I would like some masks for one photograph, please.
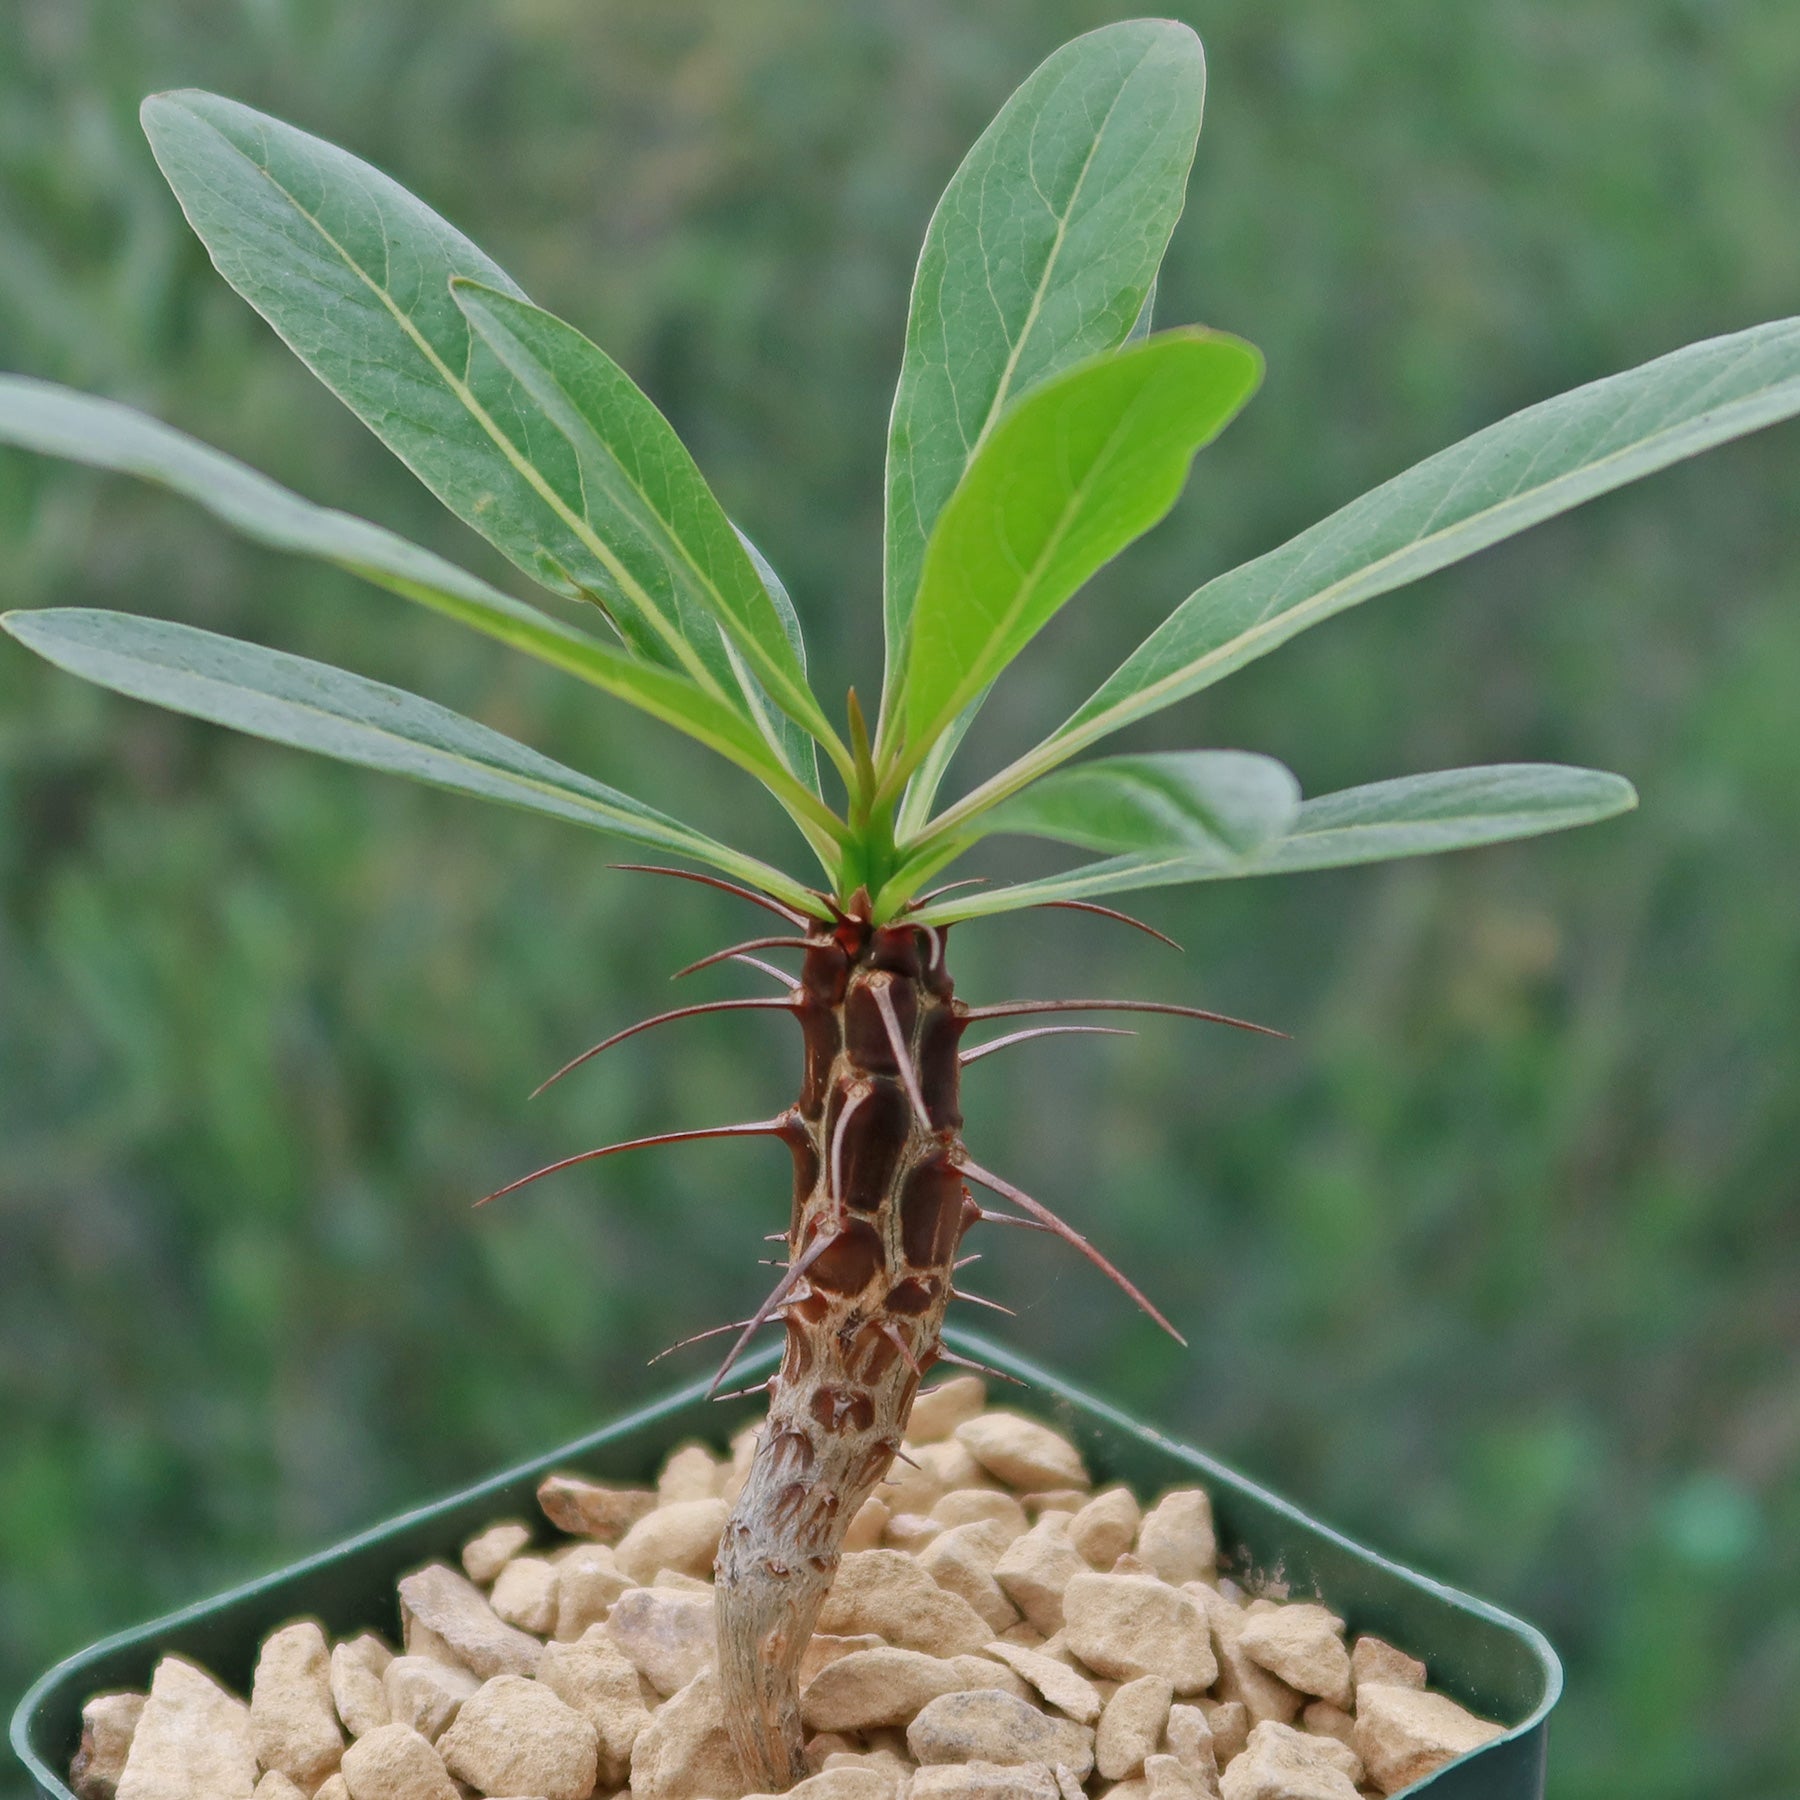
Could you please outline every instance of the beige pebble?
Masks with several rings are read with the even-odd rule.
[[[1103,1778],[1114,1781],[1127,1779],[1142,1771],[1146,1758],[1159,1748],[1169,1719],[1174,1690],[1168,1678],[1160,1675],[1146,1675],[1124,1682],[1105,1705],[1096,1733],[1096,1767]]]
[[[562,1643],[579,1640],[591,1626],[604,1622],[621,1595],[635,1584],[617,1568],[616,1553],[610,1546],[584,1542],[556,1562],[554,1638]]]
[[[1172,1753],[1155,1753],[1146,1758],[1145,1767],[1148,1800],[1216,1800],[1218,1786]]]
[[[323,1630],[315,1620],[301,1620],[278,1629],[263,1643],[254,1672],[250,1704],[252,1729],[258,1760],[264,1769],[279,1770],[310,1794],[338,1765],[345,1744],[331,1692],[330,1654]]]
[[[738,1800],[748,1789],[724,1726],[716,1676],[708,1669],[656,1710],[638,1738],[632,1754],[630,1792],[633,1800]]]
[[[470,1580],[484,1587],[491,1585],[510,1560],[524,1550],[531,1541],[531,1529],[517,1521],[505,1521],[494,1524],[466,1542],[460,1555],[463,1567]]]
[[[892,1512],[884,1500],[871,1496],[858,1510],[848,1527],[842,1548],[844,1552],[878,1548],[881,1543]]]
[[[1343,1640],[1343,1621],[1318,1604],[1296,1603],[1247,1616],[1239,1640],[1244,1651],[1253,1661],[1302,1693],[1348,1707],[1352,1696],[1351,1662]]]
[[[1088,1572],[1088,1566],[1070,1541],[1067,1514],[1042,1517],[1031,1529],[1008,1545],[994,1566],[993,1576],[1007,1597],[1033,1626],[1049,1635],[1061,1627],[1064,1617],[1064,1593],[1073,1577]]]
[[[80,1800],[113,1800],[137,1724],[146,1703],[146,1695],[136,1692],[102,1693],[87,1701],[82,1710],[81,1742],[71,1767],[70,1785]]]
[[[1168,1751],[1193,1770],[1216,1792],[1219,1773],[1218,1747],[1209,1721],[1200,1706],[1188,1704],[1171,1705],[1163,1737]]]
[[[994,1641],[987,1646],[986,1655],[1008,1666],[1049,1703],[1081,1724],[1092,1725],[1099,1719],[1102,1709],[1101,1697],[1091,1682],[1064,1661],[1041,1651]]]
[[[1303,1696],[1248,1655],[1241,1640],[1252,1615],[1234,1604],[1227,1596],[1203,1583],[1189,1583],[1182,1590],[1204,1608],[1211,1626],[1219,1670],[1216,1691],[1219,1699],[1239,1701],[1244,1705],[1251,1725],[1267,1720],[1287,1724],[1297,1717],[1304,1702]]]
[[[1330,1702],[1321,1699],[1311,1701],[1304,1707],[1301,1716],[1302,1728],[1312,1734],[1332,1737],[1347,1746],[1351,1745],[1354,1722],[1353,1714]],[[1360,1786],[1360,1775],[1357,1779]]]
[[[918,1561],[940,1587],[966,1601],[997,1635],[1018,1622],[1021,1616],[996,1580],[992,1569],[1006,1545],[995,1537],[1009,1528],[994,1521],[979,1521],[971,1525],[954,1527],[942,1532],[926,1546]]]
[[[845,1554],[817,1619],[817,1630],[836,1635],[872,1633],[890,1643],[945,1658],[979,1652],[994,1635],[984,1619],[968,1603],[941,1588],[916,1560],[898,1551],[881,1549]]]
[[[815,1676],[801,1695],[801,1718],[808,1732],[860,1732],[884,1726],[906,1726],[927,1703],[944,1695],[962,1691],[966,1685],[960,1670],[952,1662],[916,1651],[886,1646],[853,1652],[832,1661]]]
[[[394,1659],[394,1652],[376,1633],[364,1633],[335,1645],[330,1656],[329,1675],[331,1694],[340,1722],[353,1738],[391,1721],[383,1683],[384,1671]]]
[[[1006,1693],[1032,1704],[1038,1703],[1038,1691],[1009,1667],[987,1655],[964,1655],[950,1659],[963,1675],[965,1690],[990,1689]]]
[[[1008,1541],[1024,1532],[1028,1526],[1025,1509],[1018,1498],[998,1488],[960,1488],[945,1494],[933,1506],[929,1516],[947,1530],[978,1523],[992,1523],[1005,1527]]]
[[[635,1742],[650,1717],[635,1666],[599,1627],[576,1643],[548,1646],[536,1678],[590,1724],[596,1732],[598,1783],[609,1791],[622,1787],[629,1778],[630,1758]]]
[[[1137,1500],[1128,1488],[1118,1485],[1105,1489],[1083,1505],[1069,1522],[1069,1538],[1076,1550],[1091,1567],[1097,1570],[1110,1570],[1117,1558],[1132,1549],[1140,1523],[1141,1513]]]
[[[415,1644],[411,1629],[415,1622],[441,1640],[461,1663],[484,1679],[500,1673],[531,1674],[543,1648],[537,1639],[499,1619],[480,1590],[459,1571],[435,1563],[401,1579],[399,1586],[402,1614],[408,1625],[408,1652],[423,1653]]]
[[[1066,1641],[1080,1660],[1102,1675],[1128,1681],[1153,1673],[1170,1681],[1176,1695],[1199,1694],[1211,1685],[1219,1671],[1206,1619],[1193,1597],[1151,1576],[1083,1573],[1071,1578],[1063,1596]]]
[[[1255,1726],[1245,1749],[1225,1767],[1219,1787],[1224,1800],[1356,1800],[1357,1790],[1347,1773],[1319,1753],[1321,1747],[1340,1749],[1331,1739],[1313,1738],[1273,1721],[1266,1721]]]
[[[352,1744],[344,1754],[342,1772],[351,1800],[459,1800],[458,1792],[436,1748],[412,1728],[397,1723],[375,1729]]]
[[[941,1764],[920,1768],[911,1778],[907,1791],[907,1800],[1062,1800],[1063,1791],[1052,1766],[1041,1762],[1008,1765],[979,1760],[955,1764]]]
[[[1082,1508],[1090,1497],[1087,1489],[1054,1489],[1030,1492],[1021,1495],[1021,1502],[1029,1519],[1034,1522],[1047,1513],[1058,1512],[1072,1516]]]
[[[635,1523],[616,1546],[617,1568],[634,1581],[647,1585],[660,1570],[669,1569],[702,1579],[710,1574],[729,1509],[721,1498],[703,1498],[662,1505]]]
[[[686,1687],[716,1656],[715,1604],[710,1592],[692,1592],[677,1588],[651,1587],[629,1590],[615,1604],[603,1628],[606,1635],[660,1695],[667,1697]]]
[[[952,1378],[918,1393],[905,1431],[912,1442],[922,1445],[937,1443],[949,1438],[959,1426],[982,1412],[986,1404],[986,1386],[978,1376],[967,1375]]]
[[[706,1447],[696,1442],[690,1442],[679,1447],[668,1457],[658,1477],[657,1490],[659,1506],[720,1497],[720,1489],[725,1469]]]
[[[938,1522],[927,1515],[915,1513],[901,1513],[890,1516],[884,1535],[884,1543],[888,1546],[916,1555],[944,1529]]]
[[[557,1613],[557,1586],[561,1569],[544,1558],[520,1555],[506,1564],[493,1584],[489,1598],[494,1612],[505,1622],[540,1637],[548,1637],[554,1629]]]
[[[1423,1690],[1427,1680],[1426,1665],[1376,1636],[1363,1635],[1356,1639],[1351,1651],[1352,1681],[1357,1688],[1368,1682]]]
[[[1090,1482],[1080,1454],[1070,1441],[1039,1422],[1008,1411],[994,1409],[957,1425],[954,1437],[986,1472],[1018,1491],[1086,1489]]]
[[[312,1800],[352,1800],[348,1785],[341,1770],[328,1778],[315,1793]]]
[[[449,1772],[487,1795],[522,1795],[547,1800],[589,1800],[597,1776],[597,1734],[592,1724],[546,1685],[520,1676],[502,1675],[489,1680],[464,1706],[437,1745]]]
[[[835,1767],[829,1767],[786,1790],[786,1800],[895,1800],[900,1779],[894,1774],[875,1767],[863,1766],[860,1762],[853,1766],[842,1763]],[[752,1796],[749,1800],[775,1800],[774,1796]]]
[[[751,1422],[730,1439],[728,1463],[720,1469],[720,1483],[716,1492],[730,1507],[734,1507],[747,1481],[759,1447],[762,1427],[760,1422]]]
[[[803,1650],[798,1669],[798,1684],[803,1690],[821,1670],[840,1658],[859,1651],[883,1647],[883,1639],[872,1634],[844,1636],[815,1632]]]
[[[1503,1735],[1503,1726],[1481,1719],[1445,1696],[1395,1685],[1368,1683],[1358,1690],[1353,1746],[1364,1762],[1370,1783],[1390,1795],[1424,1778],[1449,1761]]]
[[[921,1764],[981,1761],[1008,1764],[1037,1762],[1071,1767],[1083,1781],[1093,1768],[1094,1731],[1071,1720],[1054,1719],[1030,1704],[993,1689],[947,1694],[926,1705],[913,1720],[905,1736],[910,1753]]]
[[[262,1775],[253,1792],[253,1800],[309,1800],[308,1791],[297,1784],[288,1776],[277,1770],[270,1770]]]
[[[116,1791],[121,1800],[247,1800],[254,1790],[257,1768],[249,1706],[221,1687],[199,1667],[179,1657],[165,1656],[158,1664],[133,1736]]]
[[[822,1772],[830,1763],[834,1756],[848,1752],[862,1753],[860,1739],[847,1734],[831,1733],[818,1733],[806,1741],[805,1756],[810,1774]]]
[[[1217,1547],[1210,1496],[1202,1489],[1188,1488],[1167,1492],[1141,1520],[1136,1542],[1136,1555],[1162,1579],[1176,1586],[1210,1577],[1216,1567]]]
[[[610,1487],[571,1474],[552,1474],[538,1488],[538,1504],[551,1523],[568,1534],[612,1544],[658,1503],[656,1493],[647,1490]]]
[[[383,1695],[390,1723],[404,1724],[434,1743],[455,1717],[462,1704],[479,1689],[480,1679],[465,1668],[447,1666],[429,1657],[406,1655],[389,1660],[382,1677]]]
[[[1201,1702],[1201,1708],[1212,1731],[1217,1762],[1221,1770],[1244,1749],[1252,1723],[1246,1706],[1240,1701]]]

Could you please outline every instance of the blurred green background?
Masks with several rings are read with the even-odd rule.
[[[1559,1797],[1790,1796],[1800,1784],[1800,571],[1791,426],[1625,492],[1322,630],[1138,733],[1141,745],[1235,744],[1284,756],[1312,791],[1450,763],[1551,757],[1621,769],[1642,788],[1640,813],[1576,836],[1380,870],[1151,895],[1143,909],[1188,952],[1057,914],[957,932],[959,984],[972,997],[1101,990],[1213,1004],[1288,1026],[1291,1045],[1152,1022],[1137,1039],[1038,1047],[970,1076],[971,1145],[1094,1231],[1193,1337],[1180,1354],[1083,1266],[1036,1243],[992,1245],[986,1287],[1022,1310],[1010,1338],[1207,1445],[1373,1543],[1532,1617],[1569,1659],[1551,1766]],[[668,1000],[665,972],[756,924],[726,898],[608,872],[605,841],[250,743],[99,694],[0,645],[0,1707],[54,1656],[578,1431],[689,1371],[646,1354],[745,1305],[762,1234],[785,1219],[785,1159],[770,1147],[698,1146],[542,1185],[479,1217],[469,1199],[541,1159],[657,1127],[753,1116],[782,1099],[798,1049],[774,1023],[717,1021],[652,1036],[530,1106],[524,1095],[571,1050]],[[490,571],[493,564],[214,277],[157,175],[134,121],[139,96],[167,84],[215,86],[357,149],[416,189],[625,362],[669,413],[797,595],[827,687],[875,680],[882,444],[911,267],[934,196],[992,110],[1045,52],[1121,7],[1039,0],[13,0],[0,11],[0,362],[141,403],[320,498],[367,512]],[[1208,122],[1158,315],[1239,329],[1268,353],[1265,391],[1198,467],[1177,516],[1062,619],[1003,689],[964,761],[973,774],[1061,714],[1184,593],[1421,455],[1514,407],[1696,338],[1798,310],[1800,13],[1788,0],[1223,1],[1183,8],[1210,50]],[[12,456],[0,461],[0,603],[118,605],[231,630],[416,687],[631,789],[791,856],[798,846],[736,776],[577,688],[336,575],[255,552],[172,500]]]

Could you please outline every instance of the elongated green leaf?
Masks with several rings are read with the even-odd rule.
[[[1040,384],[1009,410],[984,444],[938,520],[927,552],[895,715],[903,738],[888,748],[914,763],[1092,573],[1173,506],[1195,452],[1230,420],[1256,387],[1262,364],[1253,347],[1223,334],[1184,329],[1099,357]]]
[[[1039,836],[1109,854],[1250,856],[1287,834],[1300,806],[1299,782],[1283,764],[1267,756],[1233,751],[1196,751],[1106,758],[1059,770],[986,814],[978,827],[985,832]]]
[[[697,647],[724,631],[743,653],[764,688],[785,713],[827,743],[836,742],[775,606],[743,544],[671,425],[615,362],[574,327],[514,296],[459,278],[451,282],[454,297],[476,332],[575,451],[577,487],[565,497],[592,529],[615,585],[643,618],[661,620]]]
[[[1165,885],[1298,872],[1390,860],[1525,838],[1606,819],[1636,806],[1636,793],[1625,778],[1605,772],[1547,764],[1514,764],[1430,773],[1381,782],[1302,802],[1291,828],[1248,856],[1210,849],[1196,855],[1123,855],[1014,887],[948,898],[909,916],[926,925],[1032,907],[1045,901],[1089,897]]]
[[[1704,341],[1530,407],[1416,465],[1265,555],[1210,581],[1187,600],[1055,734],[942,815],[951,829],[1103,736],[1203,688],[1325,618],[1445,567],[1575,505],[1724,442],[1800,413],[1800,317]]]
[[[371,522],[311,503],[236,460],[131,408],[25,377],[0,376],[0,442],[139,477],[191,499],[252,540],[282,550],[328,561],[571,674],[696,738],[763,781],[793,811],[823,825],[832,819],[815,792],[783,773],[751,721],[672,671],[645,664],[516,599],[434,554]]]
[[[888,448],[885,611],[890,684],[896,677],[928,540],[940,511],[1008,402],[1035,382],[1124,341],[1138,319],[1182,205],[1201,120],[1205,81],[1204,53],[1192,30],[1171,21],[1141,20],[1107,26],[1058,49],[1013,95],[961,164],[932,216],[915,278]]]
[[[642,803],[431,701],[326,665],[180,624],[99,610],[54,609],[5,614],[0,623],[14,638],[58,666],[114,691],[262,738],[559,818],[708,864],[810,911],[818,910],[804,889],[777,871]]]
[[[673,622],[650,616],[617,581],[617,562],[580,514],[581,468],[575,448],[471,330],[449,291],[451,279],[464,277],[522,299],[516,284],[463,236],[391,179],[347,152],[241,104],[193,89],[148,98],[141,119],[157,161],[220,273],[268,322],[309,368],[457,514],[535,578],[564,596],[597,598],[626,642],[643,658],[685,671],[720,697],[736,689],[719,642],[687,643]]]
[[[822,793],[818,764],[818,741],[813,734],[775,707],[747,670],[742,677],[754,685],[759,723],[780,759],[815,796]],[[803,676],[808,676],[807,653],[800,619],[790,595],[778,572],[741,528],[733,527],[775,608],[779,621]]]

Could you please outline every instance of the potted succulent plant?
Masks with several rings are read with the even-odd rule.
[[[1102,912],[1134,889],[1332,867],[1496,842],[1604,819],[1635,804],[1628,782],[1594,770],[1527,764],[1430,772],[1307,799],[1281,763],[1232,750],[1084,755],[1329,616],[1453,563],[1569,506],[1800,410],[1800,320],[1703,342],[1529,408],[1404,472],[1291,540],[1197,589],[1043,740],[945,805],[939,798],[963,734],[1006,667],[1098,569],[1171,509],[1194,459],[1255,392],[1261,358],[1243,338],[1199,326],[1151,329],[1158,265],[1181,210],[1201,120],[1205,61],[1192,31],[1139,20],[1094,32],[1058,50],[1013,96],[965,159],[932,216],[915,280],[888,445],[883,677],[871,706],[852,687],[836,717],[810,677],[800,620],[776,573],[728,518],[665,419],[619,366],[392,180],[349,154],[237,103],[195,91],[153,96],[142,113],[155,158],[221,274],[427,486],[559,603],[542,610],[370,522],[313,505],[227,457],[127,408],[16,376],[0,379],[0,441],[156,481],[265,544],[331,562],[553,667],[705,745],[775,797],[805,850],[804,872],[772,865],[428,700],[324,665],[168,621],[84,609],[12,613],[4,628],[57,666],[129,695],[260,736],[575,822],[684,865],[664,872],[729,888],[771,918],[767,930],[716,953],[766,969],[780,992],[684,1007],[613,1034],[582,1059],[661,1023],[748,1007],[792,1013],[804,1044],[799,1094],[771,1116],[583,1150],[516,1183],[635,1148],[701,1137],[778,1137],[795,1160],[784,1267],[759,1306],[734,1328],[715,1391],[767,1325],[784,1332],[760,1440],[717,1552],[718,1654],[726,1722],[750,1786],[778,1791],[807,1773],[797,1671],[853,1518],[891,1469],[923,1374],[965,1358],[942,1339],[966,1233],[992,1223],[1049,1231],[1102,1268],[1166,1331],[1176,1329],[1075,1225],[976,1160],[961,1138],[961,1066],[1074,1015],[1138,1010],[1228,1021],[1185,1000],[1030,998],[970,1007],[954,993],[950,931],[958,922],[1052,906]],[[999,833],[1035,837],[1085,853],[1061,873],[1001,887],[961,879],[962,859]],[[1017,1027],[977,1043],[971,1027],[1017,1019]]]

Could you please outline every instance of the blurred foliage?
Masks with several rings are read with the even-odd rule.
[[[1575,837],[1390,869],[1151,897],[1187,957],[1062,914],[958,934],[965,993],[1116,991],[1221,1004],[1292,1028],[1290,1046],[1154,1023],[1133,1041],[1035,1048],[971,1076],[971,1144],[1092,1228],[1194,1337],[1180,1355],[1075,1260],[1008,1242],[985,1285],[1022,1308],[1012,1337],[1384,1547],[1534,1618],[1569,1658],[1551,1770],[1560,1797],[1791,1794],[1800,1780],[1800,831],[1800,589],[1792,426],[1610,499],[1308,638],[1138,735],[1143,745],[1237,744],[1286,757],[1311,791],[1423,767],[1546,756],[1622,769],[1642,788],[1642,812]],[[103,696],[3,645],[0,685],[0,1694],[67,1650],[577,1431],[658,1387],[647,1353],[744,1306],[788,1179],[775,1151],[703,1145],[549,1184],[473,1218],[469,1198],[538,1160],[656,1126],[752,1116],[781,1097],[795,1047],[757,1021],[672,1029],[527,1106],[525,1092],[575,1047],[667,1000],[662,974],[752,924],[725,898],[608,873],[592,839],[263,747]],[[623,360],[664,407],[797,594],[830,688],[875,672],[882,441],[912,262],[935,193],[1002,96],[1054,44],[1122,9],[1056,0],[14,0],[0,11],[0,362],[139,402],[323,499],[350,506],[492,566],[214,277],[160,182],[134,123],[145,90],[199,83],[290,117],[389,167]],[[1268,353],[1268,386],[1201,463],[1183,507],[1026,658],[965,755],[973,772],[1055,719],[1183,593],[1410,461],[1513,407],[1698,337],[1797,309],[1800,13],[1788,0],[1295,1],[1184,6],[1211,53],[1209,119],[1159,314],[1240,329]],[[0,461],[0,603],[121,605],[221,627],[416,686],[649,798],[735,821],[752,789],[590,696],[340,578],[254,551],[153,493],[16,458]],[[771,816],[758,849],[796,851]]]

